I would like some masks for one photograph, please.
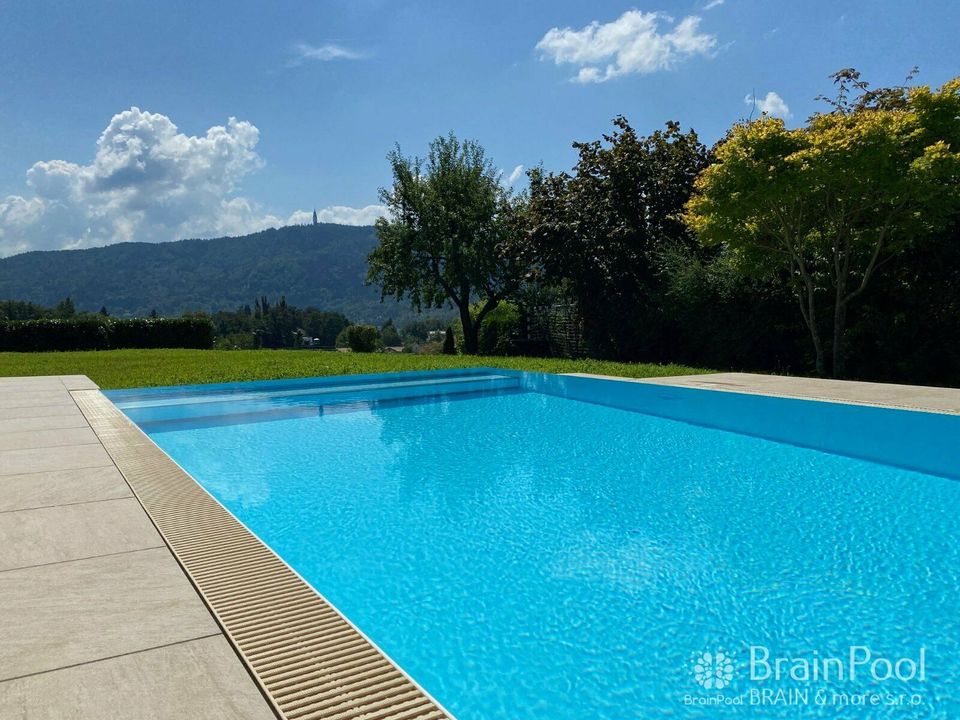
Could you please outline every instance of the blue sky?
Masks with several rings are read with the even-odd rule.
[[[899,83],[914,64],[922,69],[917,81],[936,85],[960,72],[960,3],[955,1],[778,2],[760,0],[620,2],[387,2],[360,0],[303,3],[281,2],[52,2],[0,3],[0,256],[28,250],[235,233],[295,220],[316,206],[326,219],[361,223],[376,215],[377,187],[390,182],[385,155],[397,141],[407,153],[422,153],[430,139],[449,130],[480,141],[507,178],[517,166],[565,170],[576,160],[570,142],[598,138],[620,113],[645,133],[674,118],[710,143],[751,110],[744,100],[753,90],[766,107],[796,125],[819,106],[812,98],[831,89],[827,74],[854,65],[874,84]]]

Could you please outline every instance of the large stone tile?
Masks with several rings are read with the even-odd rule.
[[[79,411],[74,413],[45,416],[0,419],[0,433],[21,432],[39,430],[48,430],[74,428],[86,428],[90,425]]]
[[[7,408],[5,407],[0,407],[0,420],[12,420],[22,418],[30,418],[67,415],[83,417],[76,404],[57,403],[59,404],[41,404]]]
[[[168,550],[162,548],[2,572],[0,580],[0,681],[214,634],[219,628]],[[128,687],[125,700],[137,703],[138,691]]]
[[[0,409],[41,406],[48,405],[76,405],[67,390],[63,387],[59,390],[9,390],[5,388],[0,388]]]
[[[0,432],[0,451],[54,447],[66,445],[77,445],[90,444],[99,442],[95,433],[88,427],[79,427],[75,428],[68,428],[40,430],[36,429],[11,432]]]
[[[0,476],[61,470],[68,470],[112,465],[111,458],[98,442],[89,444],[60,446],[58,447],[0,451]]]
[[[0,538],[6,539],[0,546],[0,571],[154,547],[163,546],[163,541],[135,497],[114,500],[0,513]]]
[[[227,720],[276,720],[274,715],[225,639],[220,635],[33,676],[0,683],[0,717],[21,720]]]
[[[0,382],[0,399],[5,399],[11,396],[33,395],[43,398],[47,398],[51,397],[55,394],[68,394],[68,392],[59,379],[54,378],[52,382],[39,383],[35,382],[24,383],[20,382],[13,383],[7,382]]]
[[[849,403],[877,405],[949,413],[960,413],[960,389],[901,385],[892,384],[744,373],[718,373],[714,374],[642,379],[638,382],[666,385],[695,387],[714,390],[804,398]]]
[[[5,476],[0,477],[0,512],[74,503],[129,497],[133,495],[121,473],[112,464],[108,466],[73,470],[65,470]]]
[[[59,378],[67,390],[95,390],[100,387],[88,377],[84,375],[66,375]]]

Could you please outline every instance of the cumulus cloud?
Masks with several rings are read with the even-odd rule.
[[[761,98],[755,98],[753,94],[748,94],[744,99],[745,104],[752,106],[756,103],[756,106],[761,112],[771,116],[787,119],[792,115],[786,102],[775,92],[771,91]]]
[[[264,164],[255,149],[260,131],[250,123],[232,118],[223,126],[214,126],[198,137],[181,133],[168,116],[132,108],[114,116],[97,141],[93,162],[84,166],[63,160],[38,161],[25,173],[30,194],[0,197],[0,257],[30,250],[81,248],[127,241],[159,242],[184,238],[239,235],[285,224],[283,219],[264,211],[258,203],[236,193],[243,178]],[[358,208],[334,206],[318,212],[322,221],[346,224],[369,224],[384,210],[380,205]]]
[[[513,170],[508,177],[508,183],[511,187],[522,176],[523,171],[524,167],[522,164],[516,166]]]
[[[290,62],[290,66],[297,66],[306,61],[315,61],[326,62],[336,60],[358,60],[366,58],[365,54],[335,43],[327,43],[317,46],[304,42],[298,42],[293,46],[294,57]]]
[[[717,37],[699,30],[701,18],[690,15],[677,23],[664,13],[629,10],[612,22],[602,24],[595,21],[578,30],[567,28],[551,28],[535,46],[543,58],[553,60],[556,65],[569,64],[581,67],[573,80],[579,82],[602,82],[627,74],[645,74],[671,69],[684,60],[697,55],[710,57],[717,47]]]
[[[338,205],[327,207],[317,211],[318,222],[357,226],[364,225],[372,225],[377,218],[386,216],[388,212],[385,206],[377,204],[373,204],[358,208]],[[312,211],[297,210],[288,217],[287,224],[307,224],[312,223]]]
[[[30,197],[15,195],[0,200],[0,256],[32,249],[80,248],[130,240],[160,241],[180,238],[244,233],[281,223],[279,218],[261,212],[257,204],[234,193],[242,178],[263,164],[255,149],[260,134],[256,126],[230,117],[226,125],[211,127],[202,137],[182,134],[167,116],[132,108],[114,116],[98,139],[93,161],[85,166],[63,160],[38,161],[27,172],[27,185],[34,194]]]

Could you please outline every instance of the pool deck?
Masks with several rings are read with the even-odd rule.
[[[85,376],[0,378],[0,649],[0,718],[18,720],[181,718],[194,720],[296,718],[395,719],[445,718],[444,711],[238,523],[116,410]],[[960,414],[960,390],[729,373],[636,380],[642,382]]]
[[[70,393],[97,389],[94,383],[81,376],[0,378],[0,648],[0,718],[15,720],[162,718],[272,720],[277,717],[131,490]]]

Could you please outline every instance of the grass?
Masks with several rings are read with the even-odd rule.
[[[638,378],[704,373],[712,371],[678,365],[621,363],[608,361],[528,358],[397,354],[362,354],[316,351],[253,350],[240,351],[166,349],[33,353],[0,353],[0,376],[83,374],[89,377],[103,389],[240,381],[414,370],[427,370],[484,366],[556,373],[580,372]]]

